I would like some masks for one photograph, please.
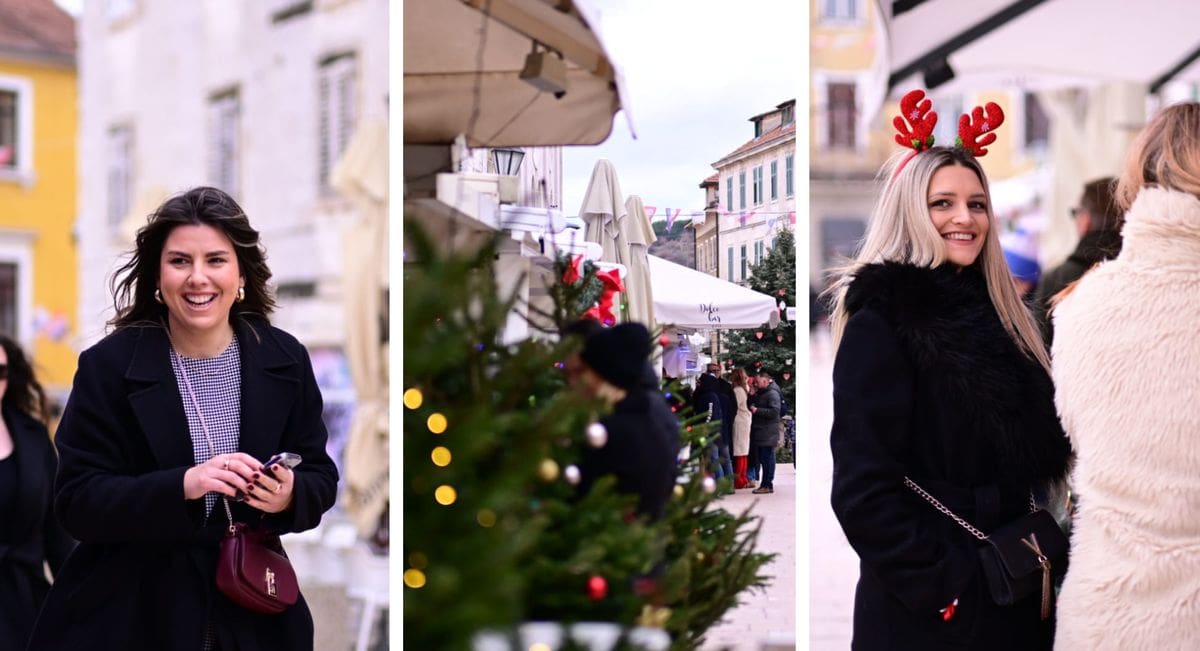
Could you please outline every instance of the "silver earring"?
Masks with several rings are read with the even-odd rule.
[[[236,296],[236,302],[243,302],[245,299],[245,291],[244,287],[239,287]]]
[[[154,292],[154,297],[155,301],[161,304],[164,303],[160,289],[156,288]]]

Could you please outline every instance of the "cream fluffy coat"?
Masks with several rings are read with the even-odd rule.
[[[1074,522],[1070,563],[1058,604],[1055,649],[1200,649],[1200,200],[1189,194],[1149,188],[1142,190],[1128,213],[1122,254],[1087,274],[1056,310],[1053,371],[1059,414],[1078,456],[1073,477],[1079,508]]]

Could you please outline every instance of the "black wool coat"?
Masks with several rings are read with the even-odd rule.
[[[9,519],[0,523],[3,532],[0,536],[0,649],[25,649],[35,620],[50,586],[45,577],[44,564],[49,564],[52,575],[56,575],[74,544],[53,515],[52,491],[57,458],[46,427],[43,423],[19,411],[4,409],[3,417],[13,441],[15,464],[19,478],[19,493]]]
[[[907,475],[985,534],[1027,513],[1030,490],[1065,476],[1071,451],[1056,415],[1051,381],[1041,365],[1021,353],[1002,326],[989,299],[982,274],[974,267],[958,271],[950,264],[934,269],[885,262],[860,269],[848,290],[846,304],[849,316],[834,365],[834,419],[831,442],[834,465],[832,505],[848,540],[861,559],[854,611],[854,649],[1051,649],[1054,624],[1040,621],[1040,594],[1007,608],[990,601],[978,561],[978,540],[902,484]],[[944,622],[938,610],[959,599],[955,617]]]
[[[581,481],[577,489],[580,495],[586,494],[598,479],[609,474],[616,477],[616,492],[638,496],[638,514],[647,516],[653,521],[662,517],[675,485],[677,458],[681,446],[677,421],[658,390],[647,387],[639,387],[632,390],[614,406],[613,411],[598,421],[607,429],[607,443],[599,448],[584,446],[580,460]]]
[[[169,341],[162,327],[121,328],[81,354],[74,384],[55,438],[60,457],[55,500],[56,513],[66,530],[80,542],[61,570],[43,607],[29,648],[33,651],[68,649],[142,649],[199,651],[207,619],[212,618],[221,650],[312,650],[313,619],[303,599],[279,615],[260,615],[243,609],[226,599],[214,586],[218,544],[227,525],[220,502],[204,524],[204,499],[184,500],[183,475],[195,462],[181,395],[169,359]],[[322,402],[306,349],[291,336],[261,321],[237,319],[235,325],[241,352],[241,414],[239,450],[263,461],[281,450],[300,454],[304,460],[295,470],[294,499],[289,511],[267,515],[242,503],[231,503],[235,521],[258,522],[281,534],[312,529],[335,501],[337,470],[325,451],[327,433],[321,418]]]

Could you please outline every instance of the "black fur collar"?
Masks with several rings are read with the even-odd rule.
[[[872,308],[892,324],[917,373],[919,395],[925,395],[928,407],[954,409],[966,431],[954,434],[978,437],[980,446],[994,451],[1013,479],[1058,479],[1064,475],[1071,450],[1057,418],[1050,378],[1041,365],[1021,352],[1003,327],[990,300],[982,272],[974,266],[960,269],[948,263],[936,269],[891,262],[867,265],[857,271],[845,298],[849,313]]]

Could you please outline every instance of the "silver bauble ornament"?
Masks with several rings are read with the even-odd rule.
[[[586,433],[586,437],[589,445],[594,448],[601,448],[606,446],[608,433],[606,427],[600,423],[593,423],[587,427]]]

